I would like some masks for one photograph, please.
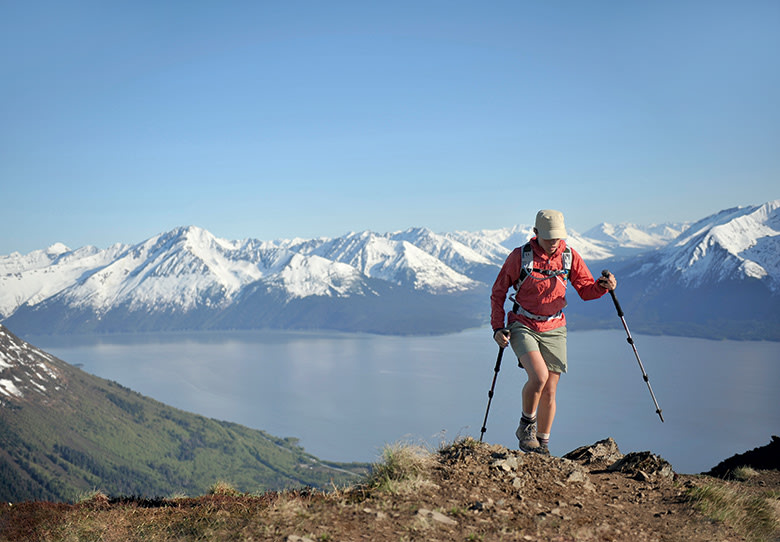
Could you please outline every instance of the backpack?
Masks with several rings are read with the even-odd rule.
[[[544,278],[531,277],[535,280],[549,280],[560,276],[564,282],[568,281],[571,269],[573,257],[571,249],[567,246],[562,255],[562,260],[563,268],[559,270],[544,270],[533,268],[533,249],[529,241],[522,248],[522,268],[520,276],[514,286],[515,292],[517,292],[526,279],[535,272],[544,276]],[[513,303],[513,307],[512,311],[516,314],[521,313],[530,318],[537,320],[547,320],[559,318],[562,311],[550,317],[541,317],[524,310],[517,302],[514,295],[510,295],[509,298]]]

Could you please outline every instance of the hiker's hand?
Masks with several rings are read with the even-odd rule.
[[[602,287],[608,290],[614,290],[617,285],[617,281],[615,277],[611,272],[606,276],[601,276],[598,280],[598,284]]]
[[[503,328],[495,331],[493,337],[495,341],[501,348],[505,348],[509,344],[509,340],[510,334],[509,329]]]

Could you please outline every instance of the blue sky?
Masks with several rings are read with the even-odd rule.
[[[390,2],[238,1],[30,2],[0,0],[0,253],[27,252],[61,242],[73,247],[137,242],[180,225],[197,225],[227,239],[335,236],[364,229],[385,232],[421,225],[439,231],[490,229],[531,222],[539,208],[562,209],[570,227],[581,232],[603,221],[646,224],[697,219],[727,207],[762,203],[780,197],[780,5],[777,1],[529,2],[394,1]]]

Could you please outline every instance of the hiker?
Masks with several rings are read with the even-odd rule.
[[[502,349],[510,344],[518,359],[519,366],[526,371],[528,379],[522,390],[522,416],[516,434],[521,450],[549,454],[548,444],[556,409],[556,391],[560,376],[567,371],[566,320],[563,310],[566,305],[566,289],[569,281],[583,300],[597,299],[616,287],[616,278],[610,273],[596,281],[579,254],[565,244],[566,234],[563,213],[553,210],[542,210],[537,213],[534,230],[535,236],[525,246],[516,248],[509,254],[494,283],[491,296],[491,322],[494,340]],[[516,291],[510,298],[514,304],[506,323],[504,305],[508,291],[512,286]]]

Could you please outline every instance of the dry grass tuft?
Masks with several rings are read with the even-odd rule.
[[[746,481],[757,476],[758,476],[758,472],[753,468],[749,466],[742,466],[737,468],[732,471],[731,476],[734,479],[741,481]]]
[[[691,489],[688,494],[690,500],[702,513],[733,528],[751,541],[761,541],[774,540],[780,528],[780,522],[776,508],[771,501],[775,496],[769,493],[762,495],[751,494],[738,484],[728,483],[726,484],[709,484]]]
[[[237,490],[229,483],[225,481],[220,480],[213,484],[209,489],[208,494],[210,495],[219,496],[236,497],[241,496],[241,492]]]
[[[79,495],[76,501],[78,504],[85,505],[98,505],[107,504],[109,501],[109,497],[102,491],[97,489],[93,489],[93,490],[85,492]]]
[[[396,494],[411,492],[425,484],[430,483],[427,478],[428,471],[435,461],[434,455],[428,450],[421,446],[411,445],[400,443],[385,447],[383,454],[383,462],[376,464],[367,482],[368,486],[378,490]]]

